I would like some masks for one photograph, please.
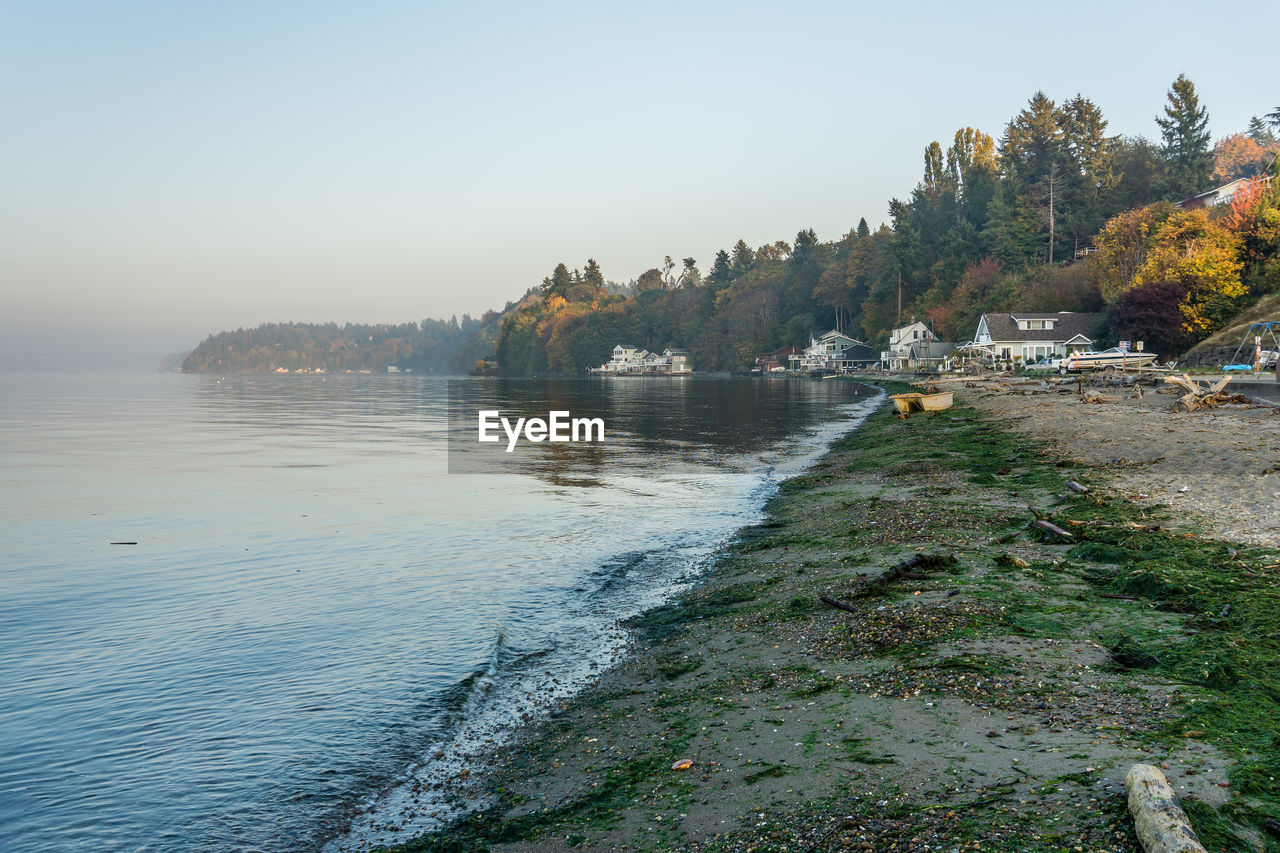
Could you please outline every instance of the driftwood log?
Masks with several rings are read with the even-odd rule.
[[[1135,764],[1127,774],[1125,782],[1130,812],[1134,819],[1136,833],[1145,853],[1208,853],[1195,834],[1168,781],[1158,768],[1145,764]]]
[[[938,554],[919,554],[900,562],[880,575],[864,582],[854,594],[856,598],[865,598],[879,593],[898,580],[924,580],[930,572],[948,569],[957,565],[958,561],[952,555]],[[857,606],[821,594],[820,600],[829,606],[856,614],[863,612]]]
[[[1096,390],[1087,390],[1080,399],[1082,403],[1100,404],[1118,402],[1120,398],[1119,396],[1106,394]]]
[[[1212,383],[1203,383],[1193,379],[1186,374],[1180,376],[1170,376],[1165,379],[1166,384],[1185,392],[1168,410],[1174,412],[1189,412],[1204,408],[1211,408],[1231,403],[1238,404],[1251,404],[1255,402],[1251,397],[1239,394],[1228,394],[1225,389],[1232,377],[1228,375]]]
[[[1035,519],[1034,526],[1063,540],[1069,542],[1075,541],[1075,535],[1043,518]]]
[[[861,613],[860,609],[845,602],[823,595],[819,597],[822,602],[832,607],[857,615]]]

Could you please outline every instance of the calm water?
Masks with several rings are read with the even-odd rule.
[[[210,377],[167,375],[74,376],[0,375],[0,758],[0,838],[23,851],[340,850],[389,839],[385,822],[423,829],[439,804],[413,802],[404,783],[454,772],[486,741],[508,738],[517,721],[586,684],[626,646],[618,621],[661,602],[694,577],[715,545],[755,518],[777,481],[802,467],[854,421],[867,400],[848,382],[712,380],[466,382],[454,386],[455,405],[544,413],[549,403],[606,418],[608,453],[534,452],[488,474],[446,474],[447,390],[445,380],[407,376]],[[362,811],[376,801],[378,820]]]

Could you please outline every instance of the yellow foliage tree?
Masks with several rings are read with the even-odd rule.
[[[1154,232],[1175,211],[1171,204],[1161,203],[1131,210],[1119,214],[1108,221],[1095,239],[1096,252],[1090,259],[1102,296],[1107,303],[1113,303],[1126,291],[1135,286],[1135,279],[1145,264]]]
[[[1096,240],[1098,251],[1090,261],[1105,301],[1113,303],[1128,290],[1148,285],[1176,284],[1185,289],[1185,296],[1179,305],[1184,331],[1199,338],[1230,313],[1234,300],[1246,293],[1241,280],[1243,265],[1241,257],[1242,243],[1239,237],[1221,223],[1212,221],[1206,209],[1180,210],[1166,204],[1158,204],[1122,213],[1108,222]]]
[[[1225,305],[1247,293],[1240,276],[1244,265],[1240,258],[1241,240],[1224,226],[1211,221],[1205,209],[1176,211],[1157,227],[1152,236],[1145,260],[1134,279],[1134,286],[1178,281],[1187,288],[1187,295],[1179,307],[1184,319],[1184,330],[1196,336],[1209,331],[1221,317],[1217,316]]]

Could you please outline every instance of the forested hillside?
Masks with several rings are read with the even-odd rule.
[[[1105,311],[1113,335],[1137,336],[1168,358],[1212,332],[1251,299],[1280,288],[1280,186],[1255,182],[1238,193],[1234,203],[1211,209],[1181,209],[1172,205],[1232,179],[1274,170],[1280,109],[1211,146],[1207,113],[1189,79],[1178,77],[1156,122],[1161,139],[1110,136],[1100,107],[1079,93],[1058,104],[1040,91],[1006,125],[998,139],[972,127],[960,128],[946,146],[936,141],[925,146],[923,176],[908,198],[889,201],[890,221],[873,230],[864,218],[841,238],[823,242],[808,228],[787,241],[752,248],[743,241],[717,253],[704,275],[694,258],[665,262],[637,277],[628,295],[609,292],[594,259],[580,271],[559,264],[533,297],[503,319],[494,355],[508,373],[576,372],[607,360],[613,344],[624,341],[658,351],[669,345],[689,348],[697,371],[742,369],[757,355],[790,344],[803,345],[808,331],[836,325],[880,345],[900,316],[926,317],[945,340],[971,340],[980,314],[991,310]]]
[[[463,319],[435,320],[393,325],[275,323],[212,335],[198,346],[182,363],[183,372],[268,373],[279,370],[384,371],[388,365],[425,372],[448,373],[450,356],[482,327],[482,323],[464,315]]]

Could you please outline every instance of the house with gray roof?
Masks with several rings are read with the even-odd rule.
[[[1020,360],[1024,365],[1048,357],[1064,357],[1072,352],[1092,350],[1095,342],[1091,335],[1092,330],[1102,318],[1101,313],[1073,312],[1041,313],[1032,312],[982,314],[971,347],[995,361]]]
[[[890,349],[881,352],[881,361],[886,368],[893,371],[928,369],[936,365],[950,350],[955,348],[955,344],[933,346],[941,343],[933,331],[924,322],[913,319],[909,324],[890,330]]]

